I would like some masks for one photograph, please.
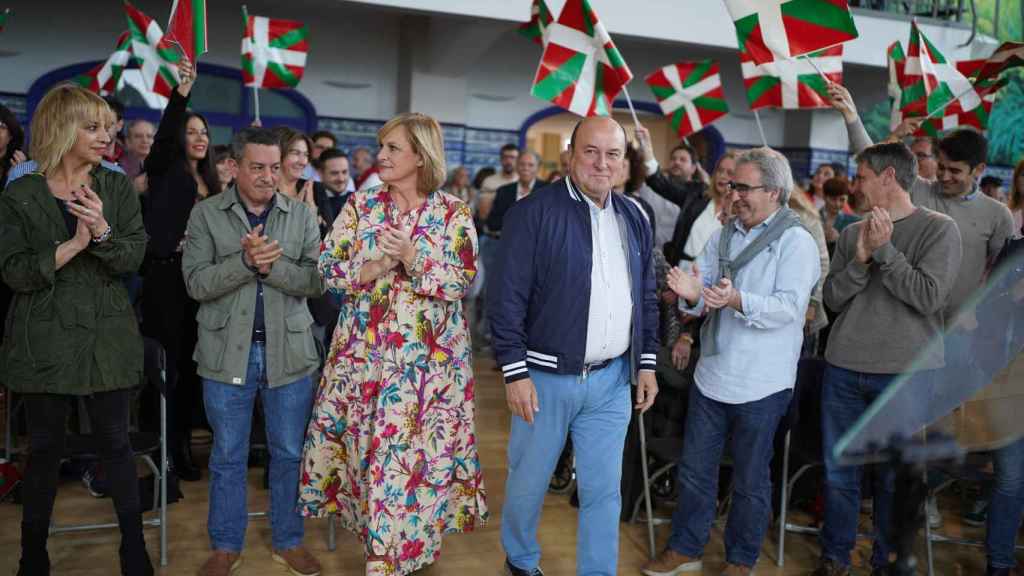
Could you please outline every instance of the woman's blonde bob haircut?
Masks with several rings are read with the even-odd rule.
[[[73,147],[78,137],[78,129],[92,122],[98,123],[105,131],[111,123],[112,113],[106,102],[96,94],[76,85],[63,84],[50,90],[39,103],[34,113],[31,123],[31,136],[30,155],[38,164],[38,171],[49,177],[55,173],[62,159]]]
[[[389,120],[378,132],[378,143],[383,146],[383,140],[394,130],[399,127],[404,127],[414,153],[418,154],[424,165],[418,168],[417,191],[425,195],[437,190],[443,186],[447,173],[442,134],[440,126],[436,120],[429,116],[418,113],[403,113]]]

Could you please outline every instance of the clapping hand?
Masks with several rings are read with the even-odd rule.
[[[80,188],[71,190],[72,199],[66,203],[70,212],[81,222],[85,224],[93,238],[101,237],[107,230],[109,226],[103,215],[103,203],[96,193],[83,183]]]
[[[737,309],[742,309],[739,293],[728,278],[721,278],[717,284],[703,289],[703,295],[706,309],[719,309],[731,306]]]
[[[702,285],[702,281],[699,269],[695,261],[689,272],[685,272],[678,266],[674,267],[667,272],[667,283],[669,288],[677,294],[682,297],[692,306],[698,301],[701,293]]]
[[[379,239],[382,251],[389,257],[404,264],[407,269],[412,267],[415,259],[415,248],[408,232],[402,229],[396,228],[386,228]]]
[[[257,269],[261,275],[269,274],[274,263],[284,253],[276,240],[271,240],[266,236],[262,234],[264,225],[260,224],[241,238],[241,244],[244,251],[243,256],[246,264]]]

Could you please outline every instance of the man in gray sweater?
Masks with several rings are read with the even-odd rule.
[[[857,181],[872,210],[864,219],[845,228],[839,240],[824,287],[825,305],[839,313],[828,342],[822,404],[823,445],[826,470],[825,518],[821,535],[822,557],[815,576],[848,575],[850,556],[856,538],[860,501],[860,467],[838,465],[832,451],[841,436],[851,427],[880,393],[894,380],[911,369],[932,370],[944,366],[943,347],[928,345],[942,338],[943,312],[956,281],[961,262],[961,237],[952,218],[913,203],[908,189],[915,183],[917,168],[915,156],[901,142],[870,146],[857,155]],[[892,508],[895,478],[890,468],[877,473],[874,506],[875,543],[871,561],[874,574],[885,574],[891,545],[884,537]]]

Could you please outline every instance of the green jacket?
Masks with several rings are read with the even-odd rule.
[[[83,395],[138,386],[142,379],[143,347],[136,317],[120,277],[136,271],[142,262],[147,241],[137,196],[126,176],[99,167],[92,172],[93,188],[103,203],[104,216],[112,228],[112,238],[100,244],[93,244],[55,271],[56,247],[71,238],[59,207],[42,174],[32,174],[14,181],[0,197],[0,273],[14,294],[7,316],[3,342],[0,346],[0,381],[15,392]]]
[[[188,293],[201,304],[198,314],[198,341],[194,355],[200,376],[214,381],[242,385],[246,379],[256,303],[257,274],[245,266],[242,256],[241,239],[251,228],[236,188],[232,189],[197,204],[190,215],[182,265]],[[323,294],[324,285],[317,269],[320,239],[317,223],[307,206],[279,193],[268,217],[264,233],[281,246],[284,255],[273,264],[270,274],[262,279],[266,336],[266,376],[271,387],[287,384],[309,375],[318,368],[319,358],[312,331],[313,320],[305,299]]]

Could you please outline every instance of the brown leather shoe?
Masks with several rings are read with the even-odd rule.
[[[722,573],[722,576],[753,576],[753,568],[747,566],[727,563]]]
[[[702,571],[702,561],[698,558],[694,558],[678,553],[670,548],[666,547],[655,559],[647,562],[641,569],[642,573],[648,576],[677,576],[684,573],[698,573]]]
[[[321,566],[319,562],[303,545],[285,550],[274,550],[272,557],[274,561],[286,567],[294,576],[319,576],[321,570]]]
[[[222,550],[214,550],[198,572],[198,576],[230,576],[238,569],[242,562],[240,554],[235,553]]]

